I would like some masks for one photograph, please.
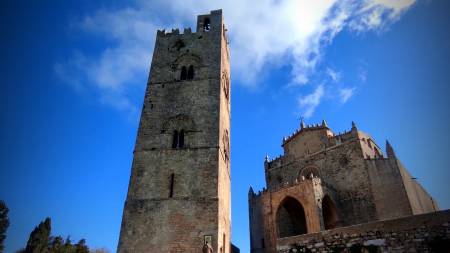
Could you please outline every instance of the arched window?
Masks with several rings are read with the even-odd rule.
[[[276,219],[277,223],[278,231],[278,238],[293,236],[307,233],[306,221],[305,214],[304,210],[301,204],[295,199],[291,197],[286,197],[281,203],[277,211]]]
[[[193,65],[190,65],[188,69],[187,76],[187,80],[192,80],[194,77],[194,69]]]
[[[186,80],[187,76],[187,69],[184,65],[181,70],[180,79],[181,80]]]
[[[206,31],[210,31],[211,25],[210,19],[209,18],[205,18],[203,24],[203,30]]]
[[[305,168],[304,168],[300,171],[299,176],[300,180],[303,177],[307,179],[311,179],[315,177],[320,177],[320,175],[318,169],[315,167],[307,167]]]
[[[322,213],[325,230],[332,229],[336,227],[337,227],[338,218],[336,208],[334,203],[328,195],[325,195],[325,196],[322,201]]]

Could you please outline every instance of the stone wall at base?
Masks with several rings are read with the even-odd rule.
[[[390,220],[380,221],[333,229],[320,232],[297,236],[283,238],[277,239],[277,253],[306,252],[395,252],[450,252],[450,210],[436,212],[411,216]]]

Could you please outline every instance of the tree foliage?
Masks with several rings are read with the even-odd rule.
[[[9,225],[9,223],[8,214],[9,210],[6,205],[4,201],[0,200],[0,253],[2,253],[4,249],[4,241],[6,238],[6,232]]]
[[[47,217],[44,221],[39,224],[31,233],[27,243],[25,250],[26,253],[44,253],[48,252],[47,248],[50,236],[51,228],[51,222],[50,218]]]
[[[80,239],[77,244],[73,244],[69,236],[65,240],[60,236],[50,236],[51,232],[51,222],[50,218],[47,218],[42,222],[31,232],[26,248],[21,250],[17,251],[17,253],[88,253],[90,252],[85,240],[86,239]]]

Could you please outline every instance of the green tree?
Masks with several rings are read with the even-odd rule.
[[[64,240],[61,236],[57,236],[52,238],[49,247],[50,247],[49,252],[62,252],[64,247]]]
[[[73,245],[69,235],[65,240],[60,236],[50,237],[51,227],[51,222],[50,218],[47,218],[42,222],[31,232],[26,248],[18,251],[15,253],[90,253],[88,246],[86,244],[86,240],[82,239]]]
[[[49,252],[48,250],[48,246],[50,239],[51,225],[51,221],[49,217],[47,217],[44,221],[39,224],[31,233],[25,249],[25,253],[45,253]]]
[[[9,223],[8,214],[9,210],[6,205],[4,201],[0,200],[0,253],[2,253],[4,249],[4,241],[6,238],[6,232],[9,225]]]
[[[86,243],[85,239],[81,239],[75,246],[76,249],[76,253],[89,253],[89,249],[86,245]]]

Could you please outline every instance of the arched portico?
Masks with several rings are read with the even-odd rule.
[[[293,236],[307,233],[307,228],[304,208],[299,201],[292,197],[286,197],[280,204],[277,210],[276,219],[277,226],[278,230],[278,238]]]

